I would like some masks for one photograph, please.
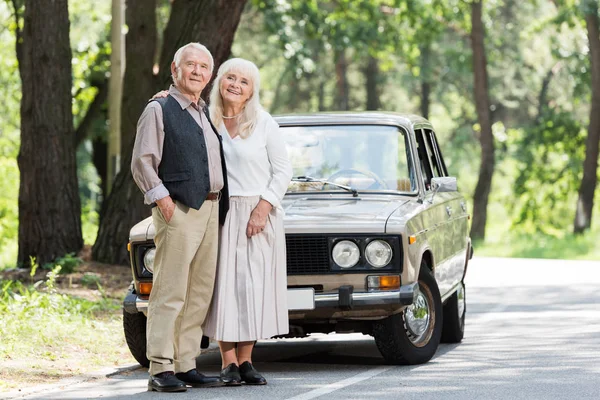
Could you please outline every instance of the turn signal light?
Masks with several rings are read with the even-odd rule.
[[[140,294],[143,295],[149,295],[152,289],[152,283],[140,283],[139,286]]]
[[[130,252],[131,250],[131,242],[128,242],[127,245],[127,251]]]
[[[408,241],[409,245],[415,243],[416,241],[416,236],[414,235],[412,235],[408,237]]]
[[[388,290],[393,289],[400,289],[400,275],[384,275],[382,276],[367,276],[367,285],[368,289]]]

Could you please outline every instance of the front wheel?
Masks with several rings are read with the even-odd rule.
[[[374,323],[373,333],[378,349],[386,361],[391,364],[404,365],[410,365],[426,363],[433,357],[440,343],[443,319],[441,298],[436,281],[426,262],[422,262],[418,282],[418,291],[414,303],[406,308],[400,313]]]
[[[146,317],[142,312],[134,313],[129,313],[123,310],[123,323],[125,338],[131,353],[136,360],[144,367],[149,367],[150,363],[146,355]]]

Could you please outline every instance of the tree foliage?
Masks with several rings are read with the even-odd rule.
[[[198,14],[216,15],[210,1],[156,0],[156,9],[153,46],[135,59],[148,61],[144,79],[151,83],[130,99],[131,112],[123,132],[126,141],[121,159],[128,158],[138,112],[149,96],[169,82],[168,65],[175,48],[193,36],[179,35],[179,31],[194,32],[196,40],[211,43],[210,32],[227,28],[227,34],[218,33],[225,52],[211,48],[219,60],[228,57],[227,43],[233,41],[231,54],[256,61],[262,73],[261,99],[266,108],[275,113],[335,110],[342,107],[353,110],[374,109],[427,114],[436,128],[450,173],[458,175],[462,193],[474,193],[479,168],[478,162],[481,151],[473,81],[470,10],[472,1],[458,0],[327,1],[307,0],[252,0],[245,7],[235,38],[236,25],[204,25]],[[592,113],[592,70],[586,16],[593,14],[598,0],[487,0],[483,2],[482,21],[486,31],[485,46],[488,64],[489,106],[498,178],[492,182],[489,201],[494,210],[489,216],[495,230],[500,221],[512,219],[511,230],[561,235],[572,226],[581,182]],[[71,88],[74,136],[77,144],[78,185],[83,211],[82,218],[85,241],[90,244],[95,238],[100,204],[104,200],[102,180],[106,169],[106,87],[111,47],[109,37],[110,3],[69,0],[72,82]],[[17,29],[13,6],[22,11],[23,0],[0,1],[1,31],[0,81],[4,111],[0,121],[0,167],[4,173],[0,189],[0,268],[15,261],[17,248],[19,173],[16,160],[21,140],[20,103],[21,93],[15,44]],[[118,253],[122,262],[127,229],[146,214],[126,211],[147,210],[141,203],[141,194],[126,175],[129,166],[125,165],[123,179],[131,196],[127,207],[104,201],[105,210],[123,223],[118,231],[104,228],[104,238],[114,239],[102,259]],[[220,2],[239,13],[245,2]],[[170,19],[172,9],[185,8],[179,19]],[[130,24],[129,29],[143,42],[143,31]],[[154,2],[140,2],[140,13],[147,12]],[[159,68],[156,76],[148,68]]]

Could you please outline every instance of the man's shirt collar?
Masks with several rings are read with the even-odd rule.
[[[193,102],[186,96],[179,91],[176,86],[172,84],[169,88],[169,94],[178,102],[182,109],[188,108]],[[199,98],[197,105],[198,110],[202,109],[206,104],[202,98]]]

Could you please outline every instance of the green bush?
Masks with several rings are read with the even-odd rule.
[[[81,282],[83,286],[88,287],[95,287],[99,288],[101,287],[100,282],[100,278],[97,274],[91,273],[84,273],[84,274],[81,279]]]
[[[60,266],[60,273],[64,274],[68,274],[74,272],[76,268],[84,262],[80,257],[76,257],[74,253],[69,253],[64,256],[58,258],[53,262],[44,264],[41,268],[48,270],[53,270],[56,266]]]

